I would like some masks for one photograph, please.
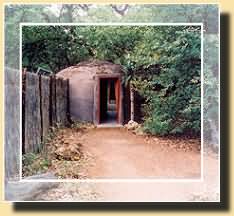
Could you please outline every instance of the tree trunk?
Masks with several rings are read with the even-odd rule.
[[[134,120],[134,90],[131,83],[130,84],[130,107],[131,113],[130,117],[133,122]]]

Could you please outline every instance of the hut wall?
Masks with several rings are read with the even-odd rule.
[[[70,100],[70,111],[71,119],[77,121],[77,120],[82,121],[87,121],[92,122],[93,120],[93,109],[94,99],[93,101],[94,95],[94,90],[93,92],[94,85],[94,81],[92,77],[86,76],[85,77],[81,74],[77,73],[79,74],[74,75],[70,80],[69,90]]]
[[[99,122],[98,118],[98,114],[99,94],[100,88],[99,84],[100,80],[95,77],[104,77],[111,78],[116,77],[120,78],[122,69],[120,65],[113,64],[109,62],[96,60],[92,60],[90,61],[82,62],[74,66],[65,69],[57,73],[56,75],[64,78],[69,79],[69,102],[70,114],[71,120],[78,121],[87,121],[95,123],[95,124]],[[124,99],[124,94],[123,89],[124,87],[120,86],[120,102],[121,100],[120,118],[119,120],[122,124],[126,114],[127,117],[129,115],[124,113],[125,108],[123,107]]]

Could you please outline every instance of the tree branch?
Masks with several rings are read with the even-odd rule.
[[[122,5],[116,5],[112,4],[110,5],[112,9],[115,9],[113,10],[122,16],[125,15],[126,11],[128,10],[129,6],[128,4]]]

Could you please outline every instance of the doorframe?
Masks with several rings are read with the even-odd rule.
[[[119,124],[123,125],[123,87],[121,83],[121,77],[122,77],[120,73],[116,73],[114,74],[96,74],[94,78],[95,82],[94,91],[94,102],[93,117],[93,121],[96,125],[100,124],[100,80],[103,79],[112,79],[110,78],[117,79],[115,78],[119,79],[120,83],[119,96],[119,113],[118,120],[117,124]]]

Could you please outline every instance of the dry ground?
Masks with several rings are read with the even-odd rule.
[[[100,178],[104,179],[145,178],[200,178],[201,172],[201,164],[200,139],[179,138],[171,137],[169,138],[144,135],[137,135],[125,128],[102,128],[88,127],[86,128],[67,128],[58,130],[55,135],[45,146],[44,150],[38,160],[33,160],[34,166],[42,166],[46,162],[41,158],[46,157],[48,165],[48,170],[53,173],[59,178],[92,179]],[[36,170],[32,166],[30,170]],[[47,170],[43,168],[43,172]]]
[[[136,135],[124,128],[96,128],[90,130],[83,135],[82,151],[92,157],[91,163],[86,166],[85,169],[89,178],[199,178],[200,176],[201,157],[200,150],[200,141],[196,139],[163,138]]]
[[[143,178],[147,179],[152,178],[160,179],[164,178],[168,179],[175,178],[191,178],[195,179],[200,178],[200,167],[201,163],[200,144],[200,140],[196,139],[180,138],[169,138],[155,137],[143,135],[136,135],[124,128],[85,128],[87,129],[68,128],[59,130],[55,137],[46,145],[48,152],[48,157],[53,161],[47,171],[53,172],[60,178],[99,179],[130,179]],[[136,182],[132,181],[128,182],[92,182],[62,183],[56,188],[49,190],[45,193],[39,195],[35,200],[82,200],[143,201],[166,201],[170,200],[175,201],[201,200],[217,201],[219,196],[218,173],[218,162],[216,154],[204,154],[204,181],[179,183],[174,181],[170,182]],[[59,155],[59,149],[65,151],[66,155]],[[73,151],[69,154],[69,149]]]

